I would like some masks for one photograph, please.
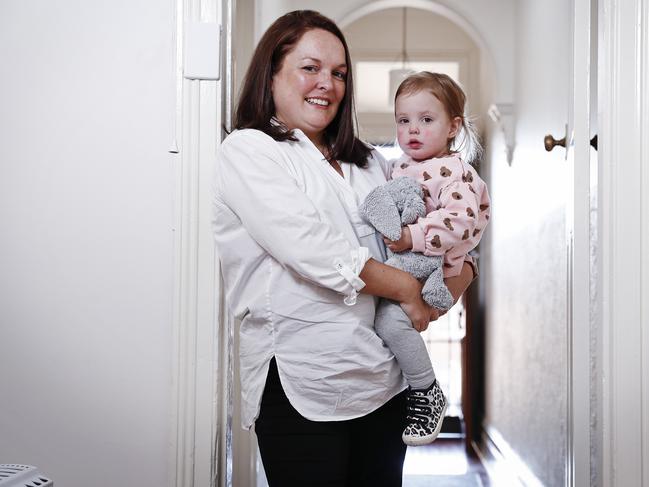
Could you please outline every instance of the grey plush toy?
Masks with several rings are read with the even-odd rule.
[[[423,198],[423,191],[419,183],[410,177],[400,177],[387,182],[371,191],[359,209],[362,217],[383,235],[393,241],[397,241],[401,236],[401,229],[405,225],[414,223],[418,218],[427,215]],[[388,257],[385,263],[410,273],[424,284],[422,291],[422,297],[430,305],[441,310],[447,310],[453,305],[453,298],[443,281],[443,258],[439,256],[426,256],[422,253],[410,251],[395,253],[386,248]]]

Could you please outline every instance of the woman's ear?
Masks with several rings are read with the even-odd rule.
[[[457,136],[459,132],[460,128],[462,124],[462,118],[458,116],[454,117],[451,121],[450,128],[448,139],[451,139]]]

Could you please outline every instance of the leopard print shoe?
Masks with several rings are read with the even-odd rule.
[[[418,389],[409,389],[407,399],[408,404],[407,417],[408,423],[402,435],[403,442],[407,445],[412,446],[417,446],[427,444],[433,442],[437,437],[441,429],[448,403],[436,379],[433,384],[426,390]]]

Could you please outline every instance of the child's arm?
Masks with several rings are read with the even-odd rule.
[[[395,247],[399,248],[406,246],[414,251],[423,253],[427,255],[443,255],[452,249],[463,248],[465,253],[474,248],[481,236],[482,228],[478,228],[479,214],[481,210],[479,197],[471,190],[471,186],[463,182],[456,181],[448,185],[442,192],[439,199],[440,207],[436,210],[419,219],[413,224],[408,226],[408,231],[402,231],[402,237]]]

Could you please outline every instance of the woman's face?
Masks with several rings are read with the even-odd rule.
[[[276,111],[275,116],[289,129],[301,129],[313,142],[320,142],[323,132],[335,117],[345,93],[347,70],[344,47],[340,40],[330,32],[320,29],[313,29],[304,33],[293,49],[285,55],[280,70],[274,75],[272,83],[272,93]]]

